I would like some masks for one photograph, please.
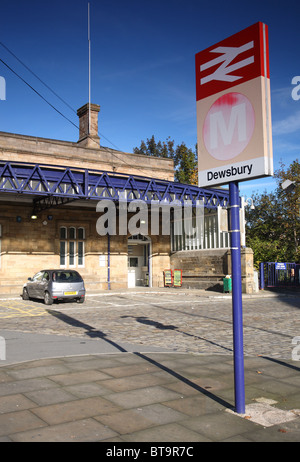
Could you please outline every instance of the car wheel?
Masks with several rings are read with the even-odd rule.
[[[77,303],[84,303],[85,299],[85,297],[81,297],[80,299],[77,299]]]
[[[28,292],[26,288],[23,288],[23,292],[22,296],[23,300],[29,300],[29,296]]]
[[[49,292],[45,292],[44,297],[44,301],[45,305],[52,305],[53,301],[52,297],[50,296]]]

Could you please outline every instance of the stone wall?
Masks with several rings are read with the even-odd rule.
[[[152,287],[164,287],[164,282],[163,271],[170,268],[170,249],[171,251],[170,242],[170,236],[152,236],[152,250],[151,255],[150,264],[152,264]]]
[[[85,261],[83,267],[76,267],[85,279],[88,292],[92,293],[101,290],[108,289],[108,236],[98,236],[96,228],[96,223],[99,216],[96,212],[96,208],[89,208],[70,206],[61,207],[41,212],[36,220],[31,220],[32,204],[27,202],[17,204],[12,202],[1,204],[0,222],[2,233],[1,237],[0,280],[0,294],[20,294],[24,283],[30,277],[40,270],[50,268],[60,268],[60,230],[62,226],[68,228],[72,227],[85,229]],[[170,236],[164,236],[150,235],[151,243],[150,262],[153,287],[164,287],[163,272],[168,269],[183,269],[183,287],[223,290],[223,279],[227,274],[231,274],[231,262],[230,251],[225,250],[186,251],[171,253],[170,242]],[[128,288],[128,236],[117,236],[110,236],[110,281],[111,289]],[[244,293],[253,293],[255,289],[253,266],[253,253],[251,249],[242,248],[242,285]],[[51,215],[52,219],[47,218]]]
[[[227,256],[227,249],[211,249],[213,250],[183,251],[172,253],[170,260],[171,264],[171,269],[182,269],[183,283],[183,287],[191,288],[208,289],[221,291],[223,288],[223,279],[227,273],[228,269]]]
[[[1,205],[0,223],[2,228],[1,247],[0,293],[20,293],[23,283],[41,269],[60,268],[60,226],[71,227],[85,227],[85,262],[84,267],[76,268],[82,274],[90,288],[107,289],[107,269],[99,266],[99,255],[107,255],[107,237],[99,237],[96,232],[96,216],[95,211],[87,210],[76,210],[60,208],[41,213],[36,221],[31,219],[32,206],[29,204]],[[48,220],[48,214],[52,216],[52,220]]]
[[[1,240],[0,274],[0,294],[10,294],[19,295],[26,280],[40,270],[60,267],[60,230],[62,226],[68,229],[72,227],[85,229],[85,261],[83,267],[75,266],[85,280],[88,292],[91,293],[108,289],[108,236],[99,236],[96,229],[96,222],[100,215],[96,211],[96,203],[94,209],[89,208],[61,207],[41,212],[36,220],[31,220],[32,205],[26,202],[22,204],[15,204],[3,203],[1,207],[0,222],[2,233]],[[117,236],[110,236],[110,289],[128,288],[128,236]],[[170,268],[170,236],[153,236],[151,240],[151,250],[150,261],[153,287],[163,287],[163,270]]]
[[[223,291],[223,278],[227,275],[231,275],[231,252],[227,249],[213,249],[209,250],[189,251],[174,252],[170,258],[171,269],[182,269],[183,282],[181,286],[189,288],[196,288],[210,290]],[[242,293],[252,294],[256,291],[256,287],[254,279],[253,252],[251,248],[241,248]]]
[[[242,283],[242,292],[248,294],[252,294],[256,292],[257,288],[254,277],[253,253],[252,249],[244,247],[241,250],[241,261]],[[230,249],[227,253],[228,263],[228,274],[231,274],[231,253]]]
[[[0,132],[0,141],[1,157],[2,161],[32,162],[40,164],[59,165],[66,167],[74,167],[86,169],[91,169],[102,170],[110,172],[131,174],[174,181],[174,164],[172,159],[160,158],[122,152],[104,147],[86,147],[76,143],[7,133]]]
[[[98,236],[96,229],[96,202],[94,208],[82,208],[74,202],[73,206],[53,208],[39,214],[38,219],[34,221],[30,218],[33,208],[32,197],[3,194],[1,198],[1,207],[0,224],[2,228],[0,268],[0,294],[20,294],[23,283],[41,269],[60,267],[60,226],[84,227],[86,231],[85,242],[85,265],[78,269],[86,281],[87,289],[91,292],[108,288],[108,249],[107,236]],[[149,177],[171,181],[174,181],[174,160],[127,153],[100,146],[98,134],[98,114],[100,107],[96,105],[91,105],[91,120],[90,135],[86,136],[88,129],[88,119],[87,104],[78,110],[80,130],[78,143],[0,132],[1,161],[27,162],[85,169],[91,169]],[[127,288],[128,282],[128,257],[127,236],[112,236],[110,242],[110,289]],[[151,248],[153,252],[150,261],[152,268],[152,286],[157,287],[163,286],[163,270],[169,267],[169,258],[170,250],[169,235],[167,239],[155,236]],[[51,213],[53,220],[47,218]]]

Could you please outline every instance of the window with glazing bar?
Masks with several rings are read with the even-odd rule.
[[[72,268],[77,267],[84,267],[85,263],[85,227],[64,226],[60,226],[60,266]]]

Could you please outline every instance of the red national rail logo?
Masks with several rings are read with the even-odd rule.
[[[197,101],[235,86],[260,76],[269,78],[269,74],[267,32],[267,27],[264,23],[259,22],[238,33],[196,54],[196,97]]]

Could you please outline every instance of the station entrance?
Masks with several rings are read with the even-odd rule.
[[[293,288],[300,288],[300,264],[293,262],[261,262],[259,269],[260,289],[269,288],[284,288],[288,287]]]
[[[151,249],[151,238],[141,235],[133,235],[128,238],[128,288],[141,287],[151,287],[151,267],[150,263]]]

